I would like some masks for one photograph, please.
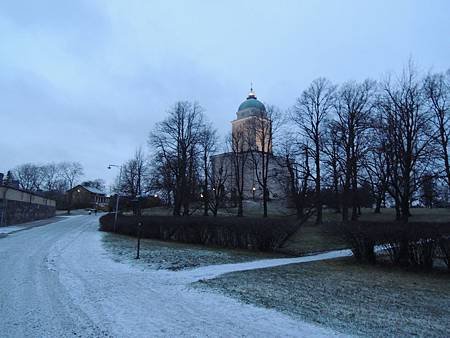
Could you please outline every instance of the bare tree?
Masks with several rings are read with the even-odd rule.
[[[251,157],[251,163],[255,174],[256,180],[262,191],[263,211],[263,217],[267,217],[268,213],[269,189],[269,176],[270,162],[273,162],[273,151],[272,151],[274,135],[280,125],[281,119],[281,115],[279,109],[272,105],[266,105],[266,109],[261,111],[249,121],[247,128],[251,132],[246,136],[249,138],[255,138],[247,141]]]
[[[440,147],[440,157],[443,163],[443,175],[448,186],[450,189],[450,167],[449,152],[450,124],[450,70],[445,74],[441,73],[435,74],[429,74],[424,81],[424,91],[433,112],[432,122],[435,130],[436,140]]]
[[[327,125],[324,146],[324,153],[325,155],[324,162],[326,166],[326,176],[329,178],[333,193],[334,197],[335,209],[336,213],[341,213],[341,204],[340,191],[342,172],[341,162],[342,156],[342,148],[340,144],[340,140],[338,130],[338,124],[334,121],[330,121]]]
[[[380,106],[383,112],[387,143],[386,150],[389,168],[389,191],[395,200],[398,211],[398,217],[407,224],[410,214],[410,205],[414,192],[417,188],[415,180],[420,180],[421,173],[425,173],[433,153],[432,144],[433,139],[430,132],[430,115],[426,108],[420,80],[416,71],[411,63],[401,76],[395,82],[389,79],[383,84],[383,94],[380,101]]]
[[[311,184],[315,181],[311,174],[309,154],[310,156],[309,145],[302,139],[297,141],[294,134],[287,131],[280,145],[280,156],[276,158],[278,164],[282,167],[287,169],[288,178],[287,183],[287,190],[290,201],[295,206],[297,218],[301,220],[305,219],[313,214],[313,210],[312,206],[309,202],[309,196],[311,189]]]
[[[78,162],[60,162],[58,166],[61,176],[64,182],[64,186],[69,190],[73,188],[75,184],[84,174],[82,165]],[[72,191],[67,196],[67,212],[69,215],[72,205]]]
[[[21,188],[28,191],[35,191],[39,190],[41,186],[43,181],[43,177],[41,168],[37,165],[30,163],[26,163],[16,167],[14,170],[14,175],[17,179]]]
[[[61,176],[60,167],[55,163],[53,162],[40,166],[42,181],[42,186],[44,190],[49,192],[58,190],[60,179],[61,181]]]
[[[247,142],[247,135],[244,131],[245,128],[238,128],[231,134],[228,140],[228,144],[230,149],[233,172],[232,173],[234,181],[232,195],[236,199],[237,205],[237,216],[242,217],[243,215],[243,202],[244,198],[245,178],[246,170],[248,165],[249,155],[250,157]]]
[[[304,91],[298,99],[291,112],[292,118],[300,129],[300,133],[311,143],[311,147],[308,148],[310,152],[310,156],[314,161],[314,170],[313,174],[315,185],[316,224],[320,224],[322,220],[321,180],[321,155],[323,143],[324,126],[327,116],[332,108],[334,103],[334,95],[335,87],[326,78],[320,78],[313,81],[311,85]]]
[[[217,216],[218,211],[222,204],[225,198],[227,192],[225,187],[227,186],[227,182],[229,179],[229,166],[227,162],[227,157],[223,156],[218,158],[213,161],[213,166],[211,172],[210,184],[211,186],[211,198],[209,201],[210,210],[211,210],[214,216]]]
[[[373,81],[367,80],[362,83],[349,82],[341,86],[337,94],[336,109],[336,118],[335,127],[339,137],[339,143],[342,148],[342,162],[341,167],[344,175],[342,217],[343,221],[348,221],[348,214],[349,202],[351,203],[352,211],[351,219],[356,220],[358,216],[358,176],[364,155],[367,150],[367,134],[369,129],[371,113],[374,107],[373,96],[376,87]]]
[[[375,206],[374,213],[380,213],[382,204],[385,200],[388,189],[389,168],[387,154],[387,143],[385,130],[385,126],[383,122],[382,115],[380,113],[372,119],[370,131],[368,137],[369,143],[366,156],[362,160],[362,167],[364,168],[366,180],[370,185],[372,194],[375,201]]]
[[[211,175],[211,163],[210,158],[216,150],[217,142],[217,133],[210,123],[206,123],[203,127],[201,132],[199,136],[199,145],[201,157],[201,168],[203,172],[202,197],[203,206],[204,212],[203,211],[204,216],[208,216],[208,212],[210,207],[210,182],[209,182]]]
[[[175,187],[175,180],[173,171],[170,169],[175,167],[175,164],[170,165],[164,158],[161,152],[157,152],[154,156],[155,156],[149,169],[149,178],[147,190],[151,192],[156,196],[160,198],[168,207],[172,207],[174,187]]]
[[[168,111],[169,115],[165,120],[157,124],[150,136],[149,142],[156,150],[157,156],[163,160],[167,169],[170,170],[175,181],[173,192],[174,196],[174,204],[173,215],[180,215],[182,206],[184,215],[189,215],[189,207],[195,185],[196,169],[198,153],[197,149],[203,124],[203,110],[198,104],[185,101],[181,101],[176,103],[172,109]]]
[[[145,192],[145,187],[148,186],[146,181],[148,178],[148,166],[142,148],[138,148],[135,152],[134,157],[126,162],[122,167],[121,172],[121,177],[119,177],[119,185],[117,190],[134,199],[135,198],[141,195]]]
[[[84,174],[82,165],[78,162],[62,162],[58,164],[58,165],[61,177],[63,178],[65,182],[68,189],[72,189],[75,185],[75,184]]]

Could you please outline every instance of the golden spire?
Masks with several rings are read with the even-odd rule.
[[[248,95],[247,99],[253,98],[256,99],[256,94],[253,89],[253,82],[251,82],[250,91]]]

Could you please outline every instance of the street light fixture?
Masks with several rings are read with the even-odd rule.
[[[116,200],[115,212],[114,225],[114,231],[115,233],[117,229],[117,225],[118,211],[119,205],[120,191],[115,195],[117,195]],[[122,166],[117,165],[113,164],[109,164],[107,168],[110,169],[114,168],[112,167],[119,168],[119,185],[121,181],[122,171]]]

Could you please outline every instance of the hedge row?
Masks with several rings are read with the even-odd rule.
[[[273,251],[281,246],[298,228],[298,222],[285,219],[236,217],[214,217],[192,216],[186,217],[164,216],[128,216],[118,215],[117,232],[125,235],[138,236],[138,223],[142,222],[141,234],[142,238],[148,238],[196,244],[234,248],[249,249],[263,251]],[[100,218],[100,230],[112,232],[114,224],[114,214],[110,213]]]
[[[377,222],[350,222],[342,225],[343,233],[351,248],[356,259],[373,263],[375,263],[379,255],[387,255],[394,265],[409,266],[425,269],[431,269],[436,259],[442,260],[450,270],[449,262],[450,260],[450,223],[438,223],[420,222],[406,224],[398,222],[379,223]]]

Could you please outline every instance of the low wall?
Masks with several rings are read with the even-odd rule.
[[[56,202],[41,196],[29,193],[18,189],[7,187],[0,187],[0,226],[3,226],[22,223],[37,220],[53,217],[55,214],[56,206]]]

